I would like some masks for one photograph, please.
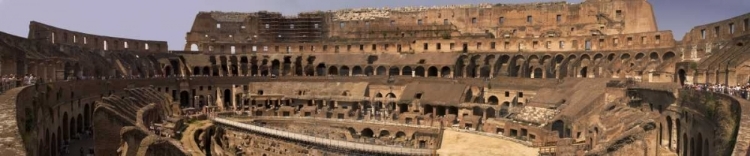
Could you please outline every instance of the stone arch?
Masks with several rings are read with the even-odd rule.
[[[281,62],[277,59],[274,59],[271,63],[271,69],[270,74],[277,76],[281,76],[280,75]]]
[[[637,53],[635,56],[635,61],[641,61],[645,56],[645,54],[643,53]]]
[[[499,99],[495,96],[493,95],[489,97],[487,103],[491,105],[498,105],[499,103]]]
[[[438,71],[437,67],[433,66],[432,66],[428,68],[427,72],[427,76],[430,77],[437,77],[438,75]]]
[[[426,75],[425,76],[425,71],[424,67],[420,66],[417,66],[415,69],[415,76],[420,77],[425,77]]]
[[[464,73],[464,69],[466,66],[465,59],[467,59],[467,57],[466,55],[462,55],[458,57],[456,61],[455,68],[454,76],[452,77],[463,77]]]
[[[345,66],[341,66],[339,71],[339,75],[342,76],[350,76],[350,68],[348,66],[344,65]]]
[[[364,74],[362,68],[359,66],[354,66],[352,69],[352,74],[350,75],[360,75]],[[346,67],[347,66],[343,66],[342,68]]]
[[[510,57],[511,56],[505,55],[500,55],[496,61],[494,67],[492,70],[494,71],[493,76],[507,76],[508,73],[507,73],[506,69],[509,63]]]
[[[464,74],[468,77],[474,78],[479,76],[478,70],[476,70],[480,68],[478,62],[481,58],[481,55],[473,55],[475,56],[471,56],[471,58],[469,61],[468,67],[467,65],[466,68],[466,74]]]
[[[620,57],[621,60],[626,60],[630,59],[631,55],[628,53],[623,53]]]
[[[668,61],[672,59],[676,56],[674,52],[670,51],[669,51],[665,53],[664,53],[662,57],[663,61]]]
[[[522,70],[526,69],[523,66],[527,64],[525,59],[524,56],[520,55],[516,55],[510,62],[509,67],[509,76],[513,77],[517,77],[525,75],[528,75]]]
[[[400,75],[400,69],[398,67],[394,66],[391,66],[388,72],[389,77],[390,76],[396,76]]]
[[[649,56],[651,62],[652,61],[657,61],[661,60],[659,58],[659,54],[656,52],[651,52]]]
[[[406,138],[407,138],[407,137],[406,133],[402,131],[398,131],[395,136],[395,138],[399,139]]]
[[[328,69],[328,75],[332,76],[339,75],[338,69],[334,66],[330,66]]]
[[[566,138],[570,136],[568,135],[567,134],[566,127],[565,123],[561,120],[555,120],[551,126],[551,130],[553,131],[557,131],[559,139],[560,138]]]
[[[326,65],[323,63],[321,63],[317,65],[315,73],[316,71],[317,75],[318,76],[322,76],[326,75],[327,71],[326,69]]]
[[[171,66],[168,65],[164,67],[164,69],[165,77],[173,75],[173,71],[171,67]]]
[[[486,116],[486,118],[494,118],[496,117],[496,113],[497,113],[495,109],[492,107],[488,107],[485,112]]]
[[[231,76],[238,76],[239,74],[239,69],[237,65],[235,64],[234,64],[230,66],[230,70]]]
[[[387,130],[381,130],[378,136],[378,137],[383,138],[388,137],[390,136],[390,132]]]
[[[450,77],[451,75],[451,73],[450,75],[451,71],[450,67],[446,66],[442,67],[440,71],[440,75],[443,77]]]
[[[197,44],[193,43],[190,45],[190,51],[199,51],[199,48]]]
[[[608,54],[606,59],[609,61],[613,61],[616,57],[616,54],[612,53]]]
[[[383,66],[379,66],[376,70],[375,76],[376,75],[385,75],[387,74],[387,70],[386,67]]]
[[[391,92],[391,93],[386,94],[386,97],[389,98],[397,98],[395,94]]]
[[[210,68],[208,66],[204,66],[202,70],[203,74],[202,72],[203,76],[210,76],[211,72],[210,74]]]
[[[361,131],[360,136],[372,138],[374,137],[374,133],[372,129],[368,128],[365,128]]]
[[[408,66],[404,66],[401,71],[401,75],[406,76],[412,76],[413,72],[412,67]]]
[[[472,109],[472,115],[479,116],[481,116],[479,117],[483,116],[484,111],[481,107],[477,106],[473,106]]]
[[[383,97],[382,93],[378,93],[374,96],[377,98],[382,98]]]
[[[543,78],[543,72],[542,68],[534,67],[530,67],[531,71],[529,77],[532,78]]]
[[[364,71],[364,73],[366,76],[370,76],[375,74],[374,71],[373,67],[371,66],[367,66]]]

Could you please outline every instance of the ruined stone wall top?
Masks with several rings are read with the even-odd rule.
[[[85,33],[63,29],[35,21],[31,21],[29,27],[30,29],[28,38],[31,40],[40,40],[55,44],[61,44],[77,46],[90,49],[105,50],[124,50],[148,52],[167,52],[168,46],[166,41],[140,40],[124,38],[104,36]]]

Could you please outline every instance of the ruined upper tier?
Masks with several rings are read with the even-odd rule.
[[[652,48],[674,45],[670,31],[658,32],[651,4],[644,0],[588,0],[577,4],[561,2],[514,4],[496,4],[458,5],[427,7],[371,8],[346,9],[331,11],[302,12],[296,16],[284,16],[279,13],[263,11],[251,13],[223,12],[202,12],[197,15],[191,30],[187,33],[185,50],[211,52],[270,51],[270,47],[277,51],[297,52],[308,51],[327,51],[332,52],[342,50],[344,45],[364,45],[354,49],[370,49],[370,44],[375,45],[371,48],[397,52],[449,51],[457,45],[427,45],[423,48],[423,43],[449,41],[474,40],[498,40],[498,45],[492,44],[493,50],[496,45],[515,52],[543,46],[552,51],[567,51],[592,49],[593,42],[622,43],[645,39],[650,43],[657,43],[662,40],[661,45],[648,46]],[[293,43],[344,44],[316,47],[288,45]],[[593,49],[609,50],[616,49],[617,45],[608,47],[593,47]],[[553,41],[543,41],[551,38],[558,38]],[[472,50],[473,44],[464,49]],[[490,41],[484,43],[484,47],[490,45]],[[280,44],[285,44],[278,51]],[[620,48],[631,48],[621,45]]]

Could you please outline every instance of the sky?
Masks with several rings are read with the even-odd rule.
[[[148,40],[158,40],[167,41],[171,50],[182,50],[185,43],[185,35],[190,29],[196,14],[200,11],[227,11],[254,12],[263,10],[279,12],[285,15],[295,15],[300,11],[331,10],[349,8],[376,7],[428,6],[454,4],[501,3],[514,3],[547,2],[553,0],[178,0],[46,0],[0,0],[0,31],[24,37],[28,36],[28,26],[30,21],[37,21],[65,29],[87,33],[108,36]],[[750,0],[649,0],[654,9],[659,30],[672,30],[676,40],[681,40],[685,33],[695,26],[723,20],[750,12]],[[578,3],[583,0],[567,0],[571,3]]]

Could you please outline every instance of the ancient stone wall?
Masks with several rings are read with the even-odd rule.
[[[37,41],[45,41],[54,44],[59,44],[74,45],[76,46],[105,51],[110,50],[123,50],[149,52],[166,52],[168,49],[168,44],[164,41],[153,41],[130,39],[114,37],[96,35],[73,31],[55,27],[34,21],[32,21],[29,27],[30,30],[28,38]]]

